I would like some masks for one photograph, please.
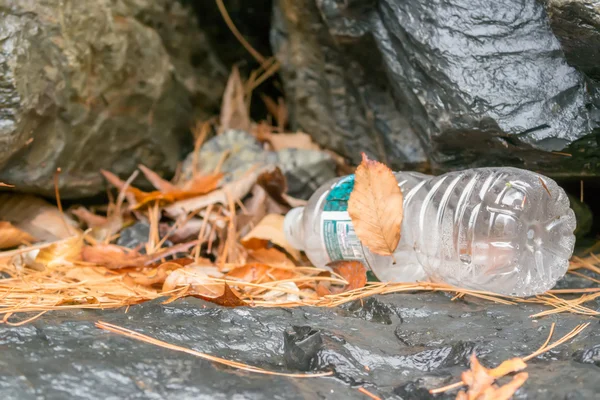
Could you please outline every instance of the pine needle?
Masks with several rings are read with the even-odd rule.
[[[105,322],[99,321],[95,325],[99,328],[137,340],[172,350],[181,352],[195,356],[212,362],[246,371],[260,374],[298,378],[311,378],[329,376],[333,374],[333,372],[312,373],[300,374],[283,373],[279,372],[271,371],[241,363],[206,354],[187,348],[162,341],[129,329]]]

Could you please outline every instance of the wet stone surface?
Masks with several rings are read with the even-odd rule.
[[[300,308],[291,309],[221,308],[197,299],[186,299],[166,305],[154,301],[124,310],[78,310],[50,313],[32,323],[14,327],[0,324],[0,389],[3,399],[116,399],[366,399],[357,389],[362,386],[385,399],[430,399],[428,389],[455,382],[468,364],[469,355],[475,350],[485,366],[491,367],[508,358],[527,355],[536,350],[546,339],[552,322],[557,322],[555,340],[582,322],[591,322],[590,326],[577,338],[529,362],[529,381],[516,393],[515,399],[592,399],[599,394],[600,326],[597,319],[574,315],[558,315],[535,320],[528,316],[543,309],[539,306],[505,306],[483,301],[453,301],[443,293],[382,295],[334,309]],[[298,379],[260,375],[224,367],[189,355],[157,347],[98,329],[93,324],[99,320],[130,328],[159,339],[210,354],[276,371],[294,372],[334,371],[333,377]],[[455,392],[435,397],[454,398]]]

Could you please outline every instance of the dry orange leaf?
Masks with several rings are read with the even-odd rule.
[[[228,129],[237,129],[249,132],[251,127],[251,122],[245,100],[245,89],[238,68],[234,66],[227,83],[222,102],[220,121],[220,132],[224,131]]]
[[[295,260],[300,260],[300,251],[296,249],[286,240],[283,226],[285,217],[283,215],[273,214],[269,214],[262,219],[257,226],[253,229],[242,239],[242,243],[246,248],[251,249],[265,248],[268,244],[269,241],[276,245],[277,245],[286,250]]]
[[[509,383],[501,387],[494,385],[495,380],[509,373],[516,372],[526,368],[525,362],[520,358],[515,358],[505,361],[498,367],[494,369],[487,369],[480,364],[475,354],[472,354],[470,362],[470,370],[466,371],[462,373],[462,382],[468,386],[467,392],[462,391],[457,394],[456,400],[499,400],[503,399],[507,400],[511,398],[512,394],[524,383],[527,378],[527,374],[519,374]]]
[[[242,306],[247,305],[225,282],[218,280],[223,278],[223,274],[215,266],[211,265],[200,266],[195,265],[181,268],[174,271],[168,276],[163,285],[163,292],[170,291],[183,286],[191,286],[185,294],[195,297],[220,305],[228,307]]]
[[[14,188],[16,186],[2,182],[0,182],[0,187]]]
[[[139,163],[138,167],[144,175],[153,186],[160,191],[164,193],[172,191],[177,190],[177,187],[170,182],[166,180],[161,177],[157,173],[153,171],[149,168]]]
[[[55,242],[49,245],[42,247],[32,247],[16,254],[11,259],[12,264],[18,268],[27,267],[37,270],[43,270],[47,267],[49,268],[72,265],[76,261],[80,260],[80,255],[83,245],[83,240],[82,236],[78,235],[61,240]]]
[[[358,238],[372,252],[383,255],[392,255],[399,243],[403,213],[403,196],[393,173],[386,165],[370,159],[363,153],[363,159],[355,174],[355,185],[348,202],[348,211]]]
[[[133,208],[138,209],[142,208],[156,202],[163,205],[204,195],[216,189],[223,176],[221,172],[202,176],[198,176],[179,187],[174,185],[163,179],[153,171],[141,164],[139,167],[150,182],[160,190],[149,192],[145,192],[130,186],[127,189],[127,193],[132,194],[137,203]],[[125,186],[125,182],[112,173],[103,170],[102,173],[108,181],[121,191]]]
[[[156,267],[145,268],[140,271],[136,271],[130,272],[125,275],[125,282],[146,286],[151,286],[157,284],[163,284],[166,279],[169,275],[169,272],[181,268],[180,263],[170,262],[165,262]]]
[[[274,268],[264,264],[258,263],[250,263],[236,268],[226,274],[226,278],[231,278],[253,283],[260,283],[283,280],[294,278],[294,272],[288,269]]]
[[[217,297],[211,297],[203,295],[198,295],[192,294],[192,296],[226,307],[232,307],[247,306],[248,304],[240,298],[238,294],[231,289],[227,283],[222,283],[223,287],[223,294]]]
[[[35,242],[36,240],[34,237],[16,227],[9,222],[5,221],[0,221],[0,249],[12,248],[24,244],[29,244]]]
[[[149,258],[147,255],[143,255],[136,251],[127,249],[113,244],[97,244],[93,246],[85,246],[81,252],[83,261],[92,263],[103,266],[110,269],[116,269],[128,266],[139,266],[145,264]]]
[[[340,260],[327,264],[332,270],[346,280],[348,283],[344,288],[336,287],[332,287],[330,288],[321,283],[317,287],[317,294],[321,296],[340,293],[364,287],[367,282],[366,274],[367,270],[361,261]]]

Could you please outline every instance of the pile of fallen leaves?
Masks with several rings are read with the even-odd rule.
[[[187,296],[194,296],[224,306],[334,306],[371,295],[395,292],[434,291],[454,292],[458,298],[468,295],[506,304],[521,302],[541,303],[552,307],[536,317],[562,311],[597,316],[598,312],[583,305],[600,296],[599,288],[553,291],[532,299],[518,299],[427,282],[417,283],[367,282],[365,266],[356,261],[335,262],[326,269],[314,268],[304,254],[287,243],[283,229],[284,215],[293,207],[304,205],[305,201],[288,196],[285,176],[276,165],[257,165],[235,179],[221,171],[227,152],[212,172],[187,171],[169,182],[144,165],[125,181],[109,171],[101,171],[111,187],[109,204],[92,208],[78,207],[63,211],[57,189],[57,207],[35,196],[6,192],[0,194],[0,249],[11,249],[0,254],[0,313],[6,323],[14,313],[30,311],[44,312],[62,308],[112,308],[126,306],[161,297],[170,301]],[[403,197],[392,171],[387,166],[364,156],[355,173],[355,184],[348,203],[348,211],[359,239],[371,252],[391,256],[401,237]],[[191,130],[197,142],[192,157],[197,158],[209,135],[218,135],[228,129],[241,129],[251,133],[267,150],[286,148],[320,149],[305,132],[284,133],[288,114],[283,101],[262,96],[273,117],[259,124],[252,122],[248,113],[252,89],[274,71],[266,61],[260,74],[254,74],[244,83],[235,68],[224,93],[221,116],[197,125]],[[599,274],[599,260],[592,254],[586,258],[575,258],[570,272],[594,281],[594,279],[575,270],[585,269]],[[141,224],[150,232],[137,246],[119,247],[119,237],[127,231],[136,230]],[[146,191],[139,188],[139,172],[156,190]],[[581,296],[560,299],[557,294]]]
[[[57,189],[57,207],[35,196],[12,193],[0,193],[0,249],[13,249],[0,253],[0,269],[5,279],[0,280],[0,312],[7,323],[11,314],[27,311],[44,311],[62,308],[109,308],[125,306],[165,296],[171,301],[184,296],[195,296],[223,306],[242,306],[315,305],[340,300],[339,295],[363,289],[366,283],[366,270],[360,262],[336,262],[326,270],[313,267],[305,256],[287,242],[283,230],[284,214],[293,207],[304,205],[305,201],[288,196],[285,175],[274,165],[257,165],[240,178],[233,180],[220,170],[227,153],[213,171],[201,173],[195,170],[168,181],[141,164],[138,171],[125,180],[108,171],[101,171],[111,187],[109,204],[93,208],[77,207],[63,211]],[[193,130],[196,141],[193,157],[197,157],[210,134],[218,135],[228,129],[240,129],[251,133],[268,149],[277,150],[289,147],[314,150],[319,148],[305,133],[282,133],[288,117],[284,104],[263,96],[265,103],[278,123],[274,126],[268,121],[256,125],[248,118],[249,93],[263,77],[256,75],[244,84],[235,68],[226,88],[220,118],[196,125]],[[391,254],[400,239],[401,214],[394,220],[380,218],[385,213],[402,206],[402,195],[389,168],[366,158],[359,168],[350,208],[357,225],[358,234],[371,249],[382,254]],[[132,248],[118,246],[119,238],[125,231],[138,229],[141,224],[150,231],[145,241]],[[156,190],[144,191],[133,185],[140,173]],[[384,179],[375,191],[370,185],[378,179]],[[382,210],[369,208],[370,204],[381,205]]]

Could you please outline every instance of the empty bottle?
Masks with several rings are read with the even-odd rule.
[[[294,246],[304,251],[315,266],[323,267],[331,261],[342,260],[360,260],[382,281],[407,282],[429,280],[466,288],[516,296],[527,296],[542,293],[551,288],[566,273],[575,243],[575,217],[566,194],[553,180],[532,172],[515,168],[504,167],[473,169],[449,173],[435,177],[413,172],[398,172],[396,178],[404,196],[404,215],[401,239],[393,257],[374,254],[361,244],[354,231],[347,209],[347,202],[354,185],[354,176],[350,175],[327,183],[313,195],[306,206],[291,210],[286,217],[284,227],[288,241]]]

